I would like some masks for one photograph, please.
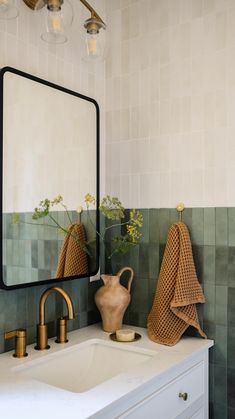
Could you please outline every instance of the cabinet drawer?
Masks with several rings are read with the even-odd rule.
[[[160,419],[171,419],[175,418],[179,415],[197,400],[204,392],[204,363],[203,361],[191,368],[183,374],[179,376],[174,380],[151,395],[144,399],[139,403],[119,417],[121,418],[138,419],[142,419],[145,417],[149,419],[157,418]],[[192,415],[195,412],[191,411]]]

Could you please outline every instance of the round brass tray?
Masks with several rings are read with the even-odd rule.
[[[109,336],[111,340],[121,343],[128,343],[140,340],[141,339],[141,335],[140,334],[135,332],[135,336],[133,340],[127,341],[122,341],[117,339],[115,331],[113,334],[112,332]]]

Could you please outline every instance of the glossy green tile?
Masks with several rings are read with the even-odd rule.
[[[227,351],[228,351],[227,356],[227,363],[229,368],[235,368],[235,355],[234,357],[235,351],[235,327],[229,326],[228,326]]]
[[[171,225],[170,218],[170,210],[168,209],[159,209],[159,243],[166,243],[167,238],[169,229]]]
[[[207,246],[207,245],[203,247],[203,257],[202,274],[203,282],[207,283],[215,283],[215,246]]]
[[[224,366],[215,365],[214,369],[215,379],[215,387],[214,392],[215,402],[218,401],[225,401],[225,405],[226,404],[227,396],[227,373],[225,368],[224,367]]]
[[[13,266],[19,266],[19,241],[17,240],[12,240],[12,262]]]
[[[228,291],[228,326],[232,326],[235,327],[235,288],[230,288],[229,286]]]
[[[197,277],[200,283],[202,283],[203,275],[203,265],[204,251],[203,246],[195,245],[193,245],[192,248],[194,262],[197,275]]]
[[[227,367],[227,342],[228,328],[225,326],[220,326],[216,325],[215,345],[215,360],[214,358],[215,363],[221,366]]]
[[[158,244],[159,242],[159,210],[155,209],[150,209],[149,212],[149,239],[150,243],[154,243]]]
[[[235,247],[229,247],[228,254],[228,285],[231,287],[235,287]]]
[[[214,408],[213,419],[226,419],[228,418],[227,414],[227,406],[226,401],[225,399],[223,404],[223,399],[221,403],[219,402],[220,398],[219,400],[218,398],[214,405]]]
[[[170,225],[171,225],[179,221],[179,215],[178,211],[174,208],[171,208],[169,211],[169,215]]]
[[[140,244],[139,251],[140,259],[141,263],[139,265],[139,275],[140,277],[145,279],[149,278],[149,246],[146,244]]]
[[[205,208],[204,211],[204,245],[215,245],[215,208]]]
[[[228,208],[228,242],[229,246],[235,246],[235,208]]]
[[[224,246],[217,246],[216,249],[216,261],[215,265],[216,273],[216,284],[219,285],[227,285],[228,283],[228,247]]]
[[[234,419],[235,417],[235,408],[232,408],[228,406],[228,414],[227,418],[230,419]]]
[[[227,372],[227,376],[228,382],[227,380],[228,395],[227,393],[228,399],[228,407],[234,409],[235,407],[235,368],[228,368]]]
[[[143,312],[147,313],[148,311],[148,297],[149,293],[148,286],[148,280],[146,279],[142,279],[142,281],[133,281],[131,296],[130,311],[133,312]]]
[[[136,278],[139,274],[140,270],[139,271],[140,259],[140,250],[139,246],[135,246],[131,251],[129,255],[129,261],[128,266],[133,267],[131,268],[135,271],[134,272]],[[125,266],[124,264],[123,266]]]
[[[56,240],[45,240],[44,243],[44,254],[45,268],[48,269],[54,269],[56,270],[58,262],[58,244]]]
[[[219,246],[227,246],[228,242],[228,209],[226,208],[216,208],[216,245]]]
[[[209,398],[210,410],[211,412],[213,408],[214,396],[214,389],[215,385],[214,372],[214,363],[210,362],[209,363],[208,367],[209,377]],[[210,356],[211,350],[210,352],[209,350],[209,358]]]
[[[35,268],[39,267],[38,266],[38,241],[36,240],[32,240],[31,243],[31,266]]]
[[[215,322],[215,286],[213,285],[208,284],[204,284],[204,289],[205,303],[203,307],[204,313],[204,320],[207,322]]]
[[[157,244],[149,244],[148,249],[149,267],[149,278],[151,279],[155,279],[158,277],[159,273],[159,268],[160,270],[159,263],[159,245]]]
[[[215,289],[216,294],[215,303],[215,311],[216,315],[215,316],[215,320],[217,325],[227,325],[227,312],[228,294],[228,290],[227,286],[216,286]]]
[[[204,213],[203,208],[193,208],[192,211],[192,226],[190,231],[191,235],[191,240],[193,245],[203,245],[204,243]]]

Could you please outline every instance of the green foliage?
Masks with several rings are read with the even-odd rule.
[[[125,210],[118,198],[107,195],[102,199],[99,208],[99,210],[109,222],[102,232],[97,232],[96,227],[89,213],[90,205],[96,205],[96,200],[91,194],[87,193],[85,197],[85,201],[88,213],[88,218],[95,234],[97,233],[103,242],[106,249],[108,248],[106,238],[107,232],[114,232],[111,236],[111,250],[108,255],[109,260],[116,253],[124,254],[128,252],[140,242],[142,234],[139,230],[143,224],[143,218],[141,213],[135,209],[131,209],[129,217],[126,221],[125,216]],[[67,207],[64,203],[61,194],[51,200],[47,198],[39,202],[39,206],[35,208],[32,217],[32,221],[37,221],[48,216],[50,223],[43,223],[45,225],[59,229],[59,232],[65,235],[69,233],[69,229],[72,223]],[[52,208],[57,205],[61,205],[65,210],[67,214],[69,225],[65,226],[60,225],[58,221],[54,218],[51,212]],[[75,234],[74,238],[85,252],[91,255],[91,250],[94,246],[96,242],[95,237],[87,242],[82,242]],[[19,223],[20,219],[19,214],[13,214],[12,219],[13,224]],[[124,232],[119,235],[115,234],[115,230],[120,229],[120,226]],[[81,208],[80,206],[76,211],[80,212]],[[41,224],[35,223],[36,226]]]
[[[99,208],[101,212],[107,219],[114,220],[120,220],[124,218],[125,217],[124,212],[124,208],[118,198],[107,195],[102,200]]]

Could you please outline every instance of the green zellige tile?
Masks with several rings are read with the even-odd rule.
[[[228,285],[231,287],[235,287],[235,247],[229,247],[228,254],[229,252],[228,261]]]
[[[201,245],[205,244],[204,243],[204,212],[202,208],[193,208],[192,211],[192,219],[191,238],[192,244]]]
[[[215,310],[216,315],[215,317],[217,326],[218,325],[227,325],[227,306],[228,294],[228,290],[227,286],[216,286],[216,291]]]
[[[215,264],[216,270],[216,284],[219,285],[227,285],[228,283],[228,247],[224,246],[216,246],[216,260]]]
[[[150,243],[159,243],[159,210],[157,209],[150,209],[149,212],[149,239]]]
[[[207,283],[207,282],[211,283],[215,283],[215,246],[204,246],[203,249],[204,256],[203,265],[203,282]]]
[[[216,208],[216,245],[222,246],[222,245],[226,246],[228,243],[228,212],[227,208]]]
[[[235,208],[228,208],[228,242],[229,246],[235,246]]]
[[[205,208],[204,211],[204,244],[207,245],[215,245],[215,208]]]

